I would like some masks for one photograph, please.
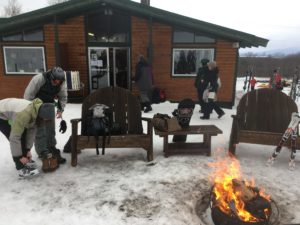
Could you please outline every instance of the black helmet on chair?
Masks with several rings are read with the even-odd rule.
[[[52,68],[50,75],[51,80],[56,80],[65,81],[65,73],[61,67],[56,67]]]

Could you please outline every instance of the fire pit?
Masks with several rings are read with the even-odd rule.
[[[279,217],[279,210],[275,202],[269,195],[265,194],[263,189],[256,187],[253,180],[250,182],[241,178],[239,162],[235,159],[231,158],[227,158],[212,164],[211,165],[215,170],[211,178],[213,182],[213,186],[210,193],[210,200],[211,216],[215,225],[272,225],[277,224]]]

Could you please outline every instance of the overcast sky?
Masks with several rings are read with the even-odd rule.
[[[268,0],[253,0],[249,1],[237,0],[183,0],[150,0],[151,6],[166,10],[190,17],[248,33],[265,38],[270,40],[267,48],[258,48],[246,49],[246,51],[255,51],[290,48],[300,48],[300,15],[299,11],[300,7],[300,0],[287,0],[283,1],[279,0],[274,1]],[[48,5],[47,0],[17,0],[22,6],[22,12],[25,12],[37,9]],[[7,0],[0,0],[0,4],[1,10],[7,4]],[[141,0],[133,0],[137,2]]]

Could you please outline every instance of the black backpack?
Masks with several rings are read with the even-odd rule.
[[[105,153],[105,149],[106,137],[108,136],[107,144],[110,140],[111,130],[113,125],[113,119],[112,110],[107,106],[103,104],[94,104],[93,106],[89,108],[88,112],[87,123],[87,132],[88,136],[94,136],[96,141],[96,152],[98,156],[99,154],[99,143],[98,145],[99,136],[103,136],[102,143],[102,155],[106,154]]]

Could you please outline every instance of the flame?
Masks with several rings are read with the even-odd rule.
[[[237,159],[232,157],[227,157],[221,158],[215,162],[207,164],[214,169],[210,177],[210,181],[214,184],[213,192],[215,199],[215,206],[218,206],[220,210],[229,215],[234,211],[237,216],[242,220],[246,222],[259,222],[259,219],[255,217],[245,209],[245,205],[243,197],[246,198],[242,194],[240,190],[236,190],[233,184],[234,180],[243,181],[247,187],[255,187],[254,179],[250,180],[243,180],[240,168],[240,165]],[[259,189],[260,196],[270,201],[270,196],[265,195],[264,189]],[[250,190],[253,189],[246,190],[253,193],[251,194],[256,194]],[[266,216],[270,213],[266,211]]]

